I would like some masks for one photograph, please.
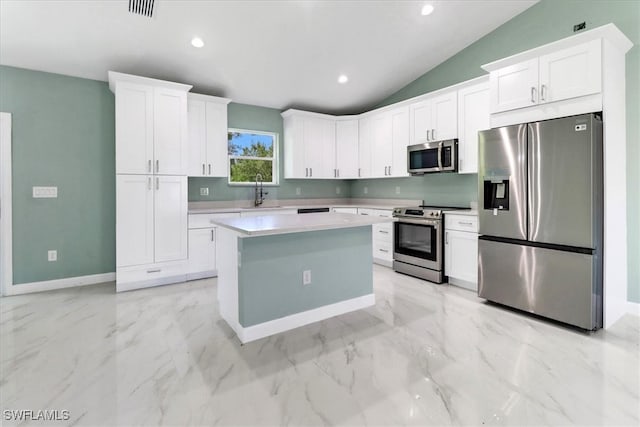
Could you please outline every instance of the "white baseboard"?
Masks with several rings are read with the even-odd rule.
[[[370,294],[302,312],[248,327],[243,327],[236,322],[228,322],[232,328],[236,331],[238,337],[243,344],[249,342],[306,325],[312,323],[371,306],[375,305],[375,294]]]
[[[478,289],[478,287],[477,283],[472,282],[461,279],[450,277],[448,279],[448,283],[452,285],[460,287],[477,293]]]
[[[640,316],[640,303],[633,302],[629,301],[627,301],[627,312],[630,314],[637,315],[635,316]]]
[[[65,288],[83,286],[115,281],[116,277],[116,272],[111,272],[107,273],[73,277],[52,280],[19,284],[15,284],[7,288],[6,295],[17,295]]]

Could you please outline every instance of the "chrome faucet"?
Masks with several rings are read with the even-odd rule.
[[[268,193],[263,191],[263,178],[261,174],[257,173],[255,177],[255,191],[254,206],[257,207],[261,205],[262,205],[263,201],[264,201],[265,197]]]

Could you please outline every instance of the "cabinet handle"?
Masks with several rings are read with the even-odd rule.
[[[213,243],[214,239],[214,229],[211,229],[211,240]]]
[[[337,169],[337,176],[339,179],[340,176],[339,169]]]
[[[431,135],[433,140],[436,140],[436,129],[432,129]]]
[[[448,244],[448,232],[446,232],[445,235],[445,244]]]
[[[389,232],[387,231],[379,230],[379,233],[385,234],[389,234]]]
[[[546,95],[545,96],[546,90],[546,85],[544,84],[541,85],[540,94],[540,99],[543,101],[545,101]]]
[[[470,222],[462,221],[458,221],[459,224],[464,225],[468,225],[470,226],[474,223]]]
[[[148,160],[148,172],[151,173],[152,171],[152,164],[151,166],[152,161],[150,160]]]
[[[358,168],[358,177],[362,176],[361,175],[361,168]]]
[[[211,169],[211,164],[208,164],[208,174],[211,175],[211,171],[212,167]]]
[[[152,188],[152,186],[151,177],[148,177],[148,190],[151,190]]]
[[[362,215],[370,215],[367,213],[359,213]]]
[[[159,173],[159,160],[156,160],[156,173]]]
[[[163,271],[160,269],[151,269],[146,271],[148,272],[146,273],[155,273]]]
[[[388,253],[389,251],[385,249],[379,249],[379,251],[383,252]]]
[[[305,168],[305,177],[308,177],[308,168]]]
[[[310,177],[312,177],[312,168],[309,168],[310,172]]]
[[[156,190],[159,190],[159,179],[160,178],[156,177]]]
[[[202,167],[202,175],[205,175],[205,165],[203,162]]]
[[[535,87],[531,87],[531,102],[534,103],[536,102],[535,97],[535,93],[536,89]]]
[[[429,131],[431,130],[427,129],[426,132],[426,140],[429,141],[430,141],[429,135]]]

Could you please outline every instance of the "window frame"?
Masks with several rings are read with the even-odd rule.
[[[230,186],[236,186],[240,187],[247,186],[254,186],[256,182],[231,182],[231,159],[250,160],[260,160],[264,161],[271,160],[272,164],[272,181],[263,183],[264,186],[279,186],[279,135],[277,132],[265,131],[237,128],[227,128],[227,184]],[[228,144],[229,142],[228,133],[246,133],[271,136],[273,139],[273,157],[260,157],[233,155],[229,154]]]

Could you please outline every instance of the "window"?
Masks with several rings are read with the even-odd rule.
[[[277,170],[277,134],[273,133],[238,129],[228,129],[229,178],[229,184],[253,184],[256,180],[256,175],[261,174],[264,184],[278,184]]]

